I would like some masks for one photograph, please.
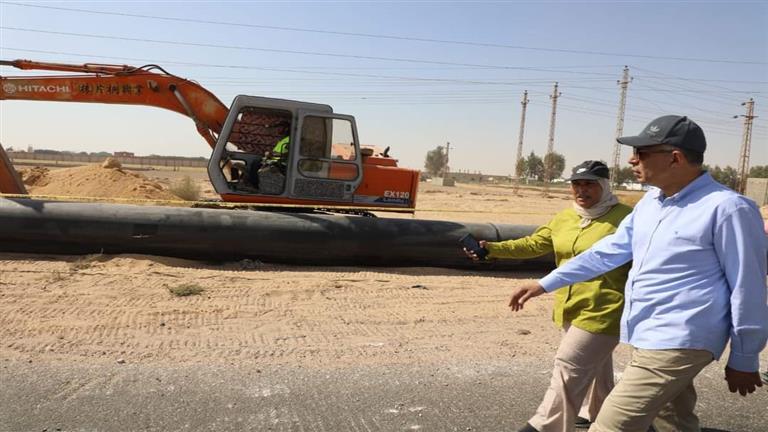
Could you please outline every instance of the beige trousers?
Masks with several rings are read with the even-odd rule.
[[[570,432],[574,430],[574,423],[577,415],[589,419],[595,419],[605,399],[614,385],[612,353],[618,342],[618,336],[591,333],[573,326],[565,325],[563,336],[556,355],[550,385],[534,416],[529,420],[529,424],[541,432]]]
[[[694,413],[697,398],[693,380],[698,373],[713,360],[713,356],[709,351],[684,349],[664,350],[633,349],[631,362],[625,370],[620,381],[605,401],[603,407],[589,431],[594,432],[646,432],[652,423],[657,432],[700,432],[699,419]]]

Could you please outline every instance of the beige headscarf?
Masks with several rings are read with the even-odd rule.
[[[592,221],[604,215],[612,209],[619,202],[615,195],[611,192],[610,184],[608,179],[601,178],[596,180],[600,185],[602,189],[602,194],[599,201],[590,208],[585,208],[573,201],[573,207],[577,214],[581,216],[580,227],[583,228],[587,227]]]

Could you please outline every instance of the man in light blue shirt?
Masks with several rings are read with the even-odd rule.
[[[621,321],[621,341],[633,347],[632,358],[619,383],[607,398],[590,432],[645,432],[652,422],[657,431],[701,431],[694,411],[696,396],[692,380],[711,360],[720,358],[729,339],[731,344],[725,375],[730,391],[746,395],[762,385],[759,374],[759,354],[768,340],[768,306],[766,282],[766,239],[759,210],[753,202],[721,185],[702,169],[706,140],[700,127],[685,116],[664,116],[652,121],[638,136],[618,138],[619,142],[633,147],[634,153],[629,162],[638,181],[653,186],[620,225],[617,231],[537,282],[520,287],[512,295],[509,305],[513,311],[520,310],[529,298],[592,278],[633,260],[625,291],[625,304]]]

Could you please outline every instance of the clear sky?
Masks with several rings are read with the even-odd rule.
[[[530,91],[523,152],[546,153],[553,82],[560,82],[554,150],[565,155],[567,169],[586,159],[610,160],[614,141],[622,67],[628,64],[632,78],[627,99],[625,134],[637,134],[649,120],[664,114],[688,115],[704,128],[709,145],[705,163],[736,166],[743,132],[742,102],[754,97],[756,115],[750,165],[768,165],[768,97],[768,2],[620,2],[352,2],[194,2],[98,2],[0,2],[0,60],[25,59],[72,63],[158,64],[174,74],[198,81],[228,105],[237,93],[331,104],[337,112],[355,115],[362,143],[390,147],[403,166],[422,169],[427,151],[451,141],[451,168],[497,174],[512,174],[518,139],[523,90]],[[5,147],[90,151],[130,151],[141,154],[208,156],[210,151],[188,118],[155,108],[44,102],[4,101],[0,103],[0,140]],[[25,75],[23,71],[2,66],[0,75]],[[624,148],[622,162],[625,166],[628,153]]]

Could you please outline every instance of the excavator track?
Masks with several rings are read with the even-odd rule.
[[[326,214],[349,215],[374,218],[378,216],[371,211],[354,207],[344,208],[305,206],[284,205],[282,206],[270,205],[234,204],[219,202],[196,202],[190,206],[194,208],[219,209],[240,210],[248,210],[270,212],[299,213],[318,214]]]

